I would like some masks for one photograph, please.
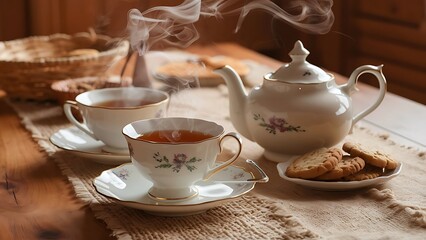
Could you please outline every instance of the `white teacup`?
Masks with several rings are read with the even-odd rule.
[[[150,119],[133,122],[127,125],[123,129],[123,133],[128,143],[132,162],[141,174],[153,183],[153,186],[148,193],[150,197],[156,200],[185,200],[197,195],[197,191],[193,186],[196,181],[206,179],[230,165],[237,159],[241,151],[242,145],[242,141],[238,134],[232,132],[224,135],[224,128],[216,123],[199,119],[183,118],[161,118],[157,119]],[[217,165],[216,160],[217,156],[222,150],[222,141],[227,138],[232,138],[236,140],[238,144],[238,151],[234,156],[225,162]],[[176,140],[175,136],[180,136],[181,138],[174,141],[170,141],[170,136]],[[157,137],[161,135],[161,140]]]
[[[136,120],[160,117],[164,117],[169,99],[168,94],[162,91],[147,88],[129,87],[127,88],[109,88],[93,90],[79,94],[74,101],[67,101],[64,105],[64,112],[69,121],[85,133],[97,140],[102,141],[105,145],[104,150],[108,152],[119,153],[128,153],[128,149],[126,141],[122,134],[122,130],[125,125]],[[75,118],[71,112],[72,108],[78,109],[83,117],[83,123],[81,123]]]

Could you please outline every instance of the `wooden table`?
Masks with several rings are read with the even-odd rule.
[[[104,223],[95,219],[90,209],[74,195],[74,191],[71,185],[63,175],[52,159],[47,156],[35,142],[28,131],[24,128],[15,112],[1,99],[0,107],[0,239],[113,239]],[[374,112],[365,118],[361,123],[381,132],[390,132],[390,137],[400,142],[426,150],[426,107],[422,105],[389,93],[380,107]],[[228,55],[236,58],[253,60],[277,69],[282,63],[234,44],[219,44],[206,47],[198,46],[188,49],[194,53],[210,55]],[[359,83],[361,91],[353,96],[356,111],[362,108],[375,98],[378,89]],[[339,82],[345,81],[345,77],[337,76]],[[384,71],[386,75],[386,65]]]

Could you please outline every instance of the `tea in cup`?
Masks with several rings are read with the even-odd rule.
[[[168,94],[162,91],[147,88],[129,87],[127,88],[109,88],[93,90],[82,93],[77,96],[74,101],[67,101],[64,105],[64,112],[69,121],[85,133],[97,140],[101,141],[105,144],[104,151],[115,153],[128,153],[128,149],[126,141],[121,132],[125,125],[136,120],[160,117],[165,115],[167,104],[169,100]],[[72,108],[78,109],[83,117],[83,123],[79,122],[72,113]]]
[[[158,201],[165,200],[173,201],[186,200],[197,195],[197,191],[194,185],[197,181],[207,179],[216,173],[224,169],[235,161],[238,157],[241,151],[242,145],[242,141],[238,134],[231,132],[224,135],[224,128],[216,123],[200,119],[184,118],[161,118],[157,119],[150,119],[133,122],[127,125],[123,129],[123,134],[128,142],[132,163],[144,177],[154,184],[148,193],[151,198]],[[228,138],[235,139],[238,146],[237,152],[228,160],[222,163],[217,163],[216,159],[218,155],[222,150],[222,142]]]

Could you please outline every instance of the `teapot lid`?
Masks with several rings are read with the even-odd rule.
[[[292,83],[300,83],[305,84],[326,82],[330,80],[332,76],[324,71],[320,68],[307,62],[306,59],[310,52],[305,48],[299,39],[295,44],[293,49],[291,50],[289,54],[292,60],[292,62],[285,64],[269,76],[269,79],[283,82]]]

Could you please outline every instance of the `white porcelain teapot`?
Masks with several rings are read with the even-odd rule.
[[[252,89],[248,95],[239,76],[231,67],[225,66],[214,71],[224,78],[229,90],[230,112],[231,121],[238,132],[247,138],[257,143],[265,149],[264,155],[267,159],[277,162],[282,162],[292,156],[299,155],[321,147],[330,147],[340,142],[351,130],[354,124],[378,107],[382,101],[386,92],[386,81],[382,71],[382,66],[365,65],[357,68],[350,76],[348,82],[342,85],[337,85],[334,76],[313,65],[306,61],[309,51],[304,48],[301,41],[297,41],[289,54],[292,58],[292,62],[285,64],[275,72],[266,74],[262,84]],[[353,112],[352,103],[350,95],[355,91],[358,78],[363,73],[371,73],[378,79],[380,90],[376,101],[366,109],[355,115]]]

